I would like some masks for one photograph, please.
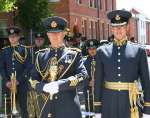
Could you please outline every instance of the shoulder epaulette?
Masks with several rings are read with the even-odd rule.
[[[45,48],[40,50],[39,50],[34,53],[36,54],[40,52],[43,52],[49,50],[49,48]]]
[[[87,60],[88,56],[87,54],[87,56],[83,56],[83,59],[84,61]]]
[[[110,42],[108,43],[109,45],[113,43],[114,42]]]
[[[23,47],[28,48],[32,48],[34,46],[32,45],[28,45],[30,46],[24,45],[20,45]]]
[[[87,56],[83,56],[83,58],[86,58],[90,55],[85,55]]]
[[[105,43],[104,45],[110,45],[114,42],[107,42],[109,43]]]
[[[129,43],[140,47],[144,47],[144,45],[134,42],[128,41]]]
[[[81,52],[81,49],[77,48],[71,48],[69,47],[68,49],[79,52]]]
[[[107,42],[109,43],[104,43],[104,44],[99,46],[99,47],[103,47],[113,44],[113,42]]]
[[[10,45],[6,46],[5,45],[2,49],[2,50],[10,47]]]

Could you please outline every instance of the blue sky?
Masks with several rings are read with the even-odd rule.
[[[124,8],[128,10],[132,9],[130,8],[135,8],[139,10],[147,16],[148,16],[149,19],[150,17],[150,0],[117,0],[117,9],[120,9]]]

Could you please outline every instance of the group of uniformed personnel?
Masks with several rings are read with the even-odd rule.
[[[26,107],[27,107],[26,101],[27,101],[28,82],[29,70],[30,72],[31,67],[30,54],[29,50],[26,46],[19,44],[20,34],[20,29],[16,27],[11,27],[7,29],[8,33],[9,36],[8,36],[10,44],[10,46],[4,47],[0,55],[0,73],[3,79],[2,81],[3,83],[3,93],[7,94],[7,96],[11,96],[10,91],[11,89],[15,89],[12,84],[12,79],[15,78],[16,83],[17,87],[17,91],[16,93],[17,99],[19,103],[22,118],[28,118],[28,115]],[[10,105],[7,107],[10,108]]]
[[[108,13],[108,19],[110,19],[114,39],[109,43],[98,47],[99,41],[92,39],[87,41],[86,43],[88,55],[83,59],[80,48],[66,47],[64,43],[65,32],[64,32],[67,26],[67,22],[64,18],[55,16],[47,18],[44,22],[44,25],[47,31],[46,34],[50,43],[49,47],[41,49],[44,41],[43,35],[38,33],[34,36],[36,37],[35,43],[37,44],[32,51],[34,51],[34,55],[31,54],[30,47],[19,44],[20,34],[20,29],[16,27],[11,27],[7,29],[10,46],[3,48],[0,54],[0,73],[3,79],[3,93],[10,94],[10,91],[14,90],[12,81],[14,77],[17,87],[15,92],[16,94],[18,103],[20,107],[20,114],[22,118],[82,118],[79,99],[77,92],[77,86],[84,86],[85,104],[87,112],[95,112],[95,118],[150,118],[150,79],[147,60],[147,56],[145,50],[139,45],[128,41],[127,33],[129,28],[128,23],[131,16],[130,12],[123,10],[116,10]],[[140,99],[143,95],[143,104],[140,104]],[[143,88],[140,91],[139,87],[139,82]]]

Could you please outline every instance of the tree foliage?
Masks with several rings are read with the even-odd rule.
[[[0,12],[8,12],[13,10],[17,8],[15,6],[16,0],[0,0]]]
[[[26,29],[31,29],[36,30],[41,29],[41,25],[42,19],[48,17],[50,14],[48,7],[48,0],[18,0],[17,2],[18,12],[17,19],[23,28],[24,27]]]

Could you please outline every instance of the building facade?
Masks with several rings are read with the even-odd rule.
[[[8,37],[7,36],[6,28],[13,25],[13,14],[11,13],[5,13],[1,12],[0,15],[0,50],[2,46],[3,48],[3,46],[6,42],[6,40],[4,40]]]
[[[108,39],[108,37],[112,35],[111,32],[111,27],[107,18],[107,13],[112,10],[116,10],[116,0],[60,0],[59,2],[55,3],[51,3],[52,0],[50,0],[49,7],[50,10],[56,15],[64,17],[69,21],[68,23],[69,27],[73,33],[81,33],[82,37],[86,37],[87,39],[91,39],[91,38],[99,40]],[[132,8],[134,9],[130,9],[133,16],[130,21],[130,26],[129,30],[130,30],[128,35],[130,39],[134,40],[136,42],[143,44],[150,44],[150,21],[145,15],[141,13],[136,9]],[[0,13],[0,44],[2,44],[3,39],[7,37],[6,28],[13,25],[13,13]]]
[[[146,26],[146,28],[147,40],[146,44],[150,45],[150,19],[147,19]]]
[[[111,11],[116,9],[116,0],[60,0],[60,2],[52,4],[50,3],[49,7],[56,15],[64,17],[69,21],[69,28],[70,28],[72,32],[76,33],[77,32],[82,34],[82,37],[87,37],[85,38],[89,39],[93,38],[99,40],[105,39],[108,39],[109,36],[111,36],[111,34],[109,22],[107,19],[107,12]]]
[[[145,44],[150,44],[150,20],[146,17],[148,16],[146,16],[142,13],[135,9],[131,9],[132,17],[130,21],[130,27],[129,36],[131,39],[134,38],[134,42],[136,42],[144,45]]]

